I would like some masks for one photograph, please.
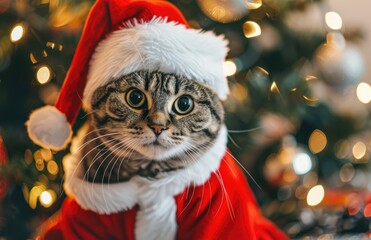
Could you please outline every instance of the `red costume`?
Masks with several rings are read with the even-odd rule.
[[[259,239],[287,239],[287,237],[275,226],[262,215],[242,172],[236,164],[231,156],[227,152],[222,161],[221,166],[217,173],[213,173],[211,177],[204,185],[196,187],[189,187],[182,193],[175,197],[177,205],[176,219],[178,224],[178,230],[176,235],[176,239]],[[106,215],[98,214],[92,211],[82,209],[73,198],[67,198],[64,203],[58,221],[41,239],[55,240],[62,239],[120,239],[135,240],[134,233],[135,219],[138,205],[127,211]],[[225,190],[221,187],[220,179],[223,179],[223,183]]]

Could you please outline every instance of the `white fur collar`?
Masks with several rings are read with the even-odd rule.
[[[166,196],[174,196],[180,193],[187,187],[191,185],[199,186],[207,181],[212,173],[217,170],[219,166],[226,149],[227,135],[226,127],[222,126],[215,144],[212,148],[190,167],[172,172],[157,180],[149,180],[145,178],[137,176],[127,182],[108,184],[91,183],[82,180],[83,173],[82,164],[79,164],[80,156],[78,149],[81,144],[81,136],[84,136],[86,130],[82,129],[73,141],[71,148],[71,154],[67,155],[63,160],[65,175],[65,180],[64,187],[67,194],[74,197],[79,204],[84,208],[103,214],[109,214],[132,208],[136,203],[143,206],[150,205],[156,202]]]

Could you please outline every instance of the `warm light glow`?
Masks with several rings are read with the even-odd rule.
[[[345,163],[341,168],[339,174],[340,180],[343,182],[347,182],[351,181],[355,174],[355,170],[352,164],[350,163]]]
[[[44,161],[41,159],[35,159],[35,165],[37,170],[39,171],[43,171],[45,166]]]
[[[37,200],[41,193],[45,190],[45,186],[43,185],[38,185],[36,186],[35,186],[30,190],[28,202],[30,207],[33,209],[35,209],[37,205]]]
[[[40,194],[39,200],[42,206],[46,207],[46,208],[51,206],[54,202],[56,198],[56,195],[54,191],[49,189],[44,191]]]
[[[53,161],[49,161],[47,164],[47,169],[50,174],[55,175],[58,173],[59,169],[58,165],[55,161],[51,160]]]
[[[368,203],[364,209],[364,217],[367,218],[371,217],[371,203],[369,203],[369,205]]]
[[[311,159],[308,154],[302,152],[295,155],[293,161],[293,167],[296,174],[302,175],[310,171],[312,167],[312,163]]]
[[[223,65],[224,75],[227,76],[231,76],[235,74],[237,70],[237,66],[236,65],[233,61],[229,60],[228,60],[223,63]]]
[[[251,0],[246,3],[247,8],[252,10],[257,9],[262,6],[262,0]]]
[[[310,206],[315,206],[317,205],[323,200],[325,193],[324,189],[322,185],[317,185],[310,189],[307,195],[307,204]]]
[[[280,92],[275,81],[271,84],[270,89],[271,92],[280,93]]]
[[[354,145],[352,150],[353,156],[357,159],[361,159],[366,153],[367,148],[365,144],[364,143],[359,141],[360,142],[358,142]]]
[[[51,77],[51,73],[49,67],[45,66],[40,67],[37,71],[36,76],[37,81],[41,84],[44,84],[48,82],[49,81]]]
[[[41,194],[39,200],[40,198],[40,203],[45,207],[46,207],[50,206],[52,202],[52,198],[51,194],[47,191],[43,191]]]
[[[320,152],[326,147],[327,143],[327,138],[325,134],[320,130],[317,129],[313,131],[309,138],[308,144],[309,146],[310,151],[315,154]]]
[[[41,149],[40,152],[43,159],[43,160],[48,161],[50,161],[53,157],[51,150],[47,149]]]
[[[335,12],[327,12],[325,16],[325,20],[328,27],[334,30],[338,30],[342,28],[342,20],[339,14]]]
[[[365,104],[369,103],[371,100],[371,86],[368,84],[364,82],[362,82],[358,84],[357,89],[357,96],[359,100],[360,101]]]
[[[256,37],[260,35],[261,35],[261,29],[259,25],[255,22],[251,21],[246,21],[243,25],[243,31],[246,38],[251,38]]]
[[[12,42],[16,42],[20,40],[23,37],[24,33],[24,27],[21,25],[19,24],[15,26],[11,31],[10,38]]]

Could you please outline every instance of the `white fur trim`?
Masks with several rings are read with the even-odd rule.
[[[224,36],[217,36],[211,31],[206,32],[193,29],[188,29],[183,25],[172,22],[166,22],[166,19],[155,18],[149,22],[135,22],[122,29],[113,32],[105,39],[100,42],[91,58],[87,81],[84,92],[84,106],[88,111],[90,108],[90,103],[93,92],[99,87],[104,85],[115,79],[138,70],[159,71],[181,75],[201,83],[205,84],[215,90],[218,95],[221,99],[225,99],[229,91],[227,80],[223,72],[223,63],[229,49],[227,48],[228,41],[224,39]]]
[[[86,133],[86,129],[82,129],[73,141],[71,149],[71,154],[64,158],[63,163],[66,177],[64,187],[67,195],[74,197],[83,209],[88,209],[103,214],[109,214],[132,208],[137,203],[140,208],[137,214],[135,231],[137,239],[174,239],[177,230],[176,217],[176,205],[174,197],[182,192],[188,187],[192,185],[197,186],[204,184],[219,167],[226,150],[227,134],[226,126],[223,126],[213,147],[191,166],[187,168],[164,174],[158,180],[151,180],[137,176],[133,177],[130,181],[121,183],[107,184],[91,183],[83,180],[83,168],[81,158],[78,149],[81,144],[82,136]]]
[[[45,106],[38,109],[31,113],[29,119],[26,123],[28,134],[31,140],[38,145],[42,147],[58,151],[64,149],[70,141],[72,136],[72,132],[71,127],[67,120],[65,115],[53,106]]]

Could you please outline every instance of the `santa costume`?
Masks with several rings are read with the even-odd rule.
[[[71,153],[63,159],[65,175],[64,187],[67,197],[57,217],[50,221],[40,235],[40,239],[138,239],[142,240],[159,239],[283,239],[287,238],[279,229],[262,215],[242,172],[226,148],[227,134],[226,126],[222,126],[214,145],[189,167],[171,172],[163,173],[157,179],[149,179],[138,176],[132,177],[129,181],[110,184],[101,184],[84,181],[84,169],[80,163],[81,157],[79,152],[86,129],[82,129],[71,145]],[[89,15],[73,60],[55,106],[45,106],[33,112],[26,124],[30,138],[42,147],[58,150],[64,149],[71,140],[72,132],[71,128],[82,105],[87,112],[91,111],[91,97],[95,90],[122,76],[139,70],[158,71],[180,75],[201,83],[213,89],[221,99],[225,99],[229,91],[227,81],[223,73],[222,66],[228,50],[227,46],[228,42],[221,36],[216,36],[214,33],[191,29],[178,9],[170,3],[163,1],[139,0],[97,0]]]

